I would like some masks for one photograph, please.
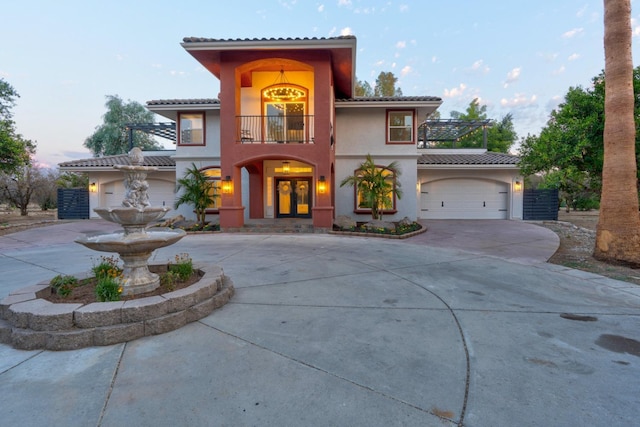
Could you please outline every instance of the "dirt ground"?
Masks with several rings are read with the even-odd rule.
[[[48,225],[52,223],[59,222],[57,219],[57,210],[42,211],[39,207],[35,206],[28,209],[28,216],[21,216],[19,210],[15,209],[10,210],[5,205],[0,205],[0,236],[25,230],[31,228],[39,227]]]
[[[598,211],[578,211],[567,213],[563,210],[559,212],[559,221],[546,221],[540,224],[558,234],[560,238],[560,247],[548,262],[590,272],[616,279],[633,283],[640,285],[640,270],[626,267],[607,264],[593,258],[592,254],[595,243],[595,231],[598,219]],[[9,211],[4,207],[0,205],[0,235],[4,235],[35,227],[40,227],[58,222],[56,210],[42,211],[36,207],[30,209],[27,217],[20,216],[18,210]]]
[[[592,255],[595,243],[595,232],[598,220],[598,211],[574,211],[567,213],[561,209],[558,221],[545,221],[541,225],[554,231],[560,238],[560,247],[548,262],[594,273],[615,279],[633,283],[640,285],[640,270],[627,267],[608,264],[594,259]]]

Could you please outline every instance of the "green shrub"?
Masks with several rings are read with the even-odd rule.
[[[97,279],[106,278],[119,278],[122,274],[122,268],[118,264],[118,259],[114,256],[109,257],[103,256],[99,259],[101,260],[99,264],[92,267],[92,271]]]
[[[160,276],[160,282],[161,286],[165,288],[167,291],[171,291],[175,290],[176,286],[176,284],[180,281],[179,278],[178,274],[172,271],[169,271],[164,274]]]
[[[194,271],[193,266],[193,262],[189,255],[185,253],[176,255],[174,259],[174,263],[168,265],[168,272],[176,275],[180,281],[185,281],[190,278]]]
[[[95,290],[97,300],[101,302],[118,301],[120,300],[120,296],[123,290],[121,282],[119,278],[111,277],[104,277],[97,279]]]
[[[56,294],[66,297],[71,294],[74,287],[78,286],[78,280],[74,276],[64,275],[57,275],[50,281],[50,285],[52,289]]]

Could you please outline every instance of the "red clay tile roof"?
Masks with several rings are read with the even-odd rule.
[[[508,154],[491,152],[487,152],[480,154],[424,154],[418,158],[418,164],[421,165],[512,165],[516,166],[520,159],[518,156]]]
[[[218,99],[210,98],[201,98],[199,99],[163,99],[147,101],[147,105],[151,106],[152,105],[204,105],[211,104],[216,105],[221,103]]]
[[[396,96],[392,97],[357,97],[345,99],[336,99],[336,102],[401,102],[414,102],[437,101],[442,101],[442,99],[438,97],[432,96]]]
[[[75,160],[61,163],[59,165],[60,168],[112,168],[116,165],[130,165],[128,154],[120,154],[122,155],[117,155],[93,158]],[[143,166],[147,166],[163,168],[175,168],[175,160],[168,155],[164,156],[162,155],[145,155],[144,157]]]

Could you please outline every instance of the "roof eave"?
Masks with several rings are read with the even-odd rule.
[[[517,170],[521,169],[516,165],[510,164],[424,164],[418,163],[418,169],[489,169],[512,170]]]
[[[408,108],[433,107],[437,108],[442,104],[442,100],[438,101],[366,101],[337,101],[335,103],[336,108],[360,108],[364,107],[371,108],[371,107],[388,108],[392,107],[395,108],[399,107]]]

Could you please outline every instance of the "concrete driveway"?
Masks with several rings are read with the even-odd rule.
[[[607,426],[636,425],[640,413],[640,293],[635,285],[545,263],[558,245],[554,233],[533,224],[505,221],[427,221],[429,232],[407,240],[292,234],[268,235],[221,234],[188,236],[176,245],[156,251],[155,260],[169,260],[175,253],[188,252],[195,260],[221,265],[238,290],[231,303],[204,319],[173,332],[117,345],[64,352],[20,351],[0,344],[0,419],[3,425],[56,426],[177,426]],[[71,241],[84,233],[116,229],[112,224],[94,220],[56,225],[0,237],[0,295],[61,273],[72,274],[88,270],[99,255]]]

